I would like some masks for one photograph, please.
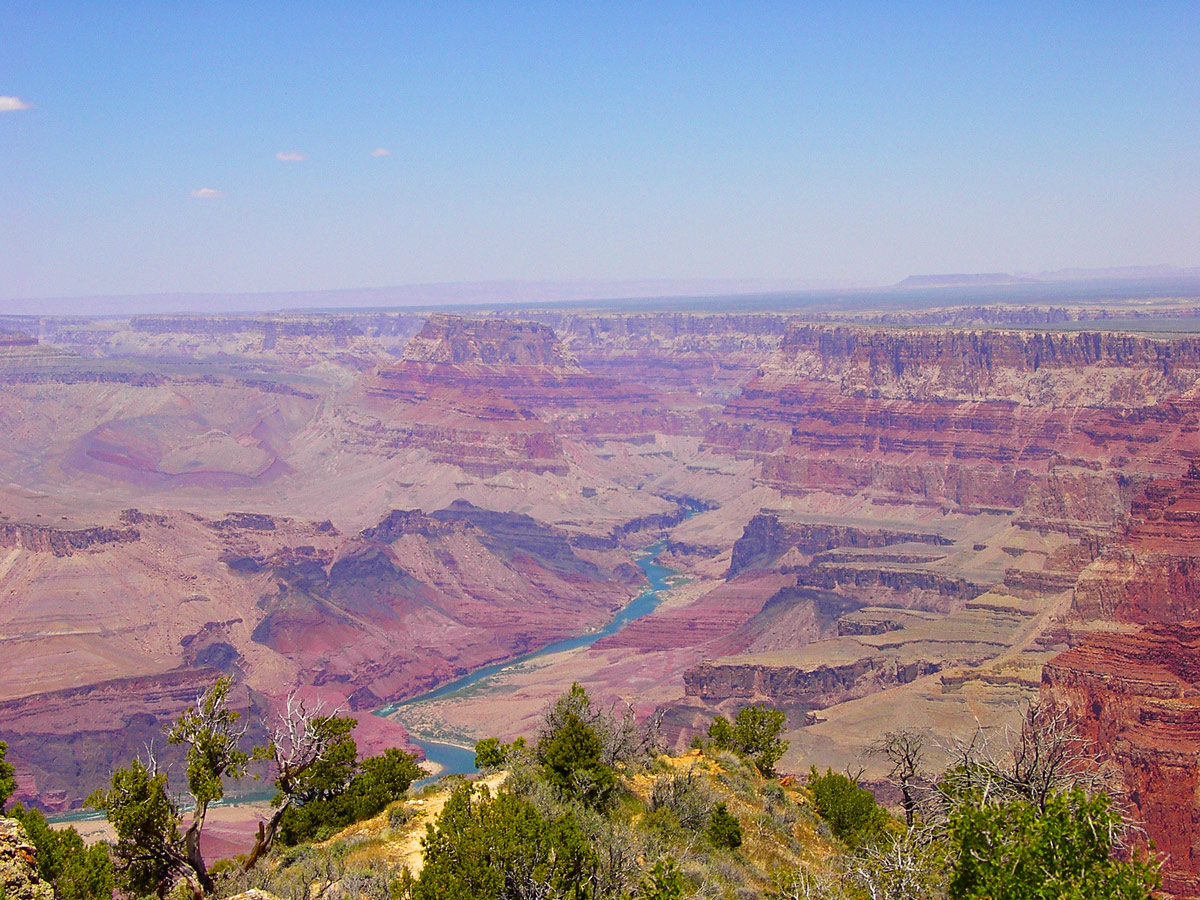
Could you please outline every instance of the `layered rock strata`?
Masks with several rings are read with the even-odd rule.
[[[1200,897],[1200,800],[1200,610],[1200,469],[1193,463],[1184,478],[1153,481],[1132,505],[1133,521],[1124,538],[1098,556],[1081,574],[1074,589],[1073,612],[1086,623],[1121,629],[1096,631],[1077,637],[1077,645],[1048,662],[1042,674],[1044,694],[1068,711],[1089,744],[1119,768],[1130,805],[1155,848],[1166,855],[1164,887],[1182,897]]]
[[[66,534],[126,536],[81,548],[22,542],[0,552],[0,722],[22,775],[21,798],[52,809],[70,808],[103,782],[112,765],[138,752],[219,673],[231,674],[247,688],[256,708],[265,713],[290,689],[299,688],[369,720],[372,708],[606,622],[637,589],[624,581],[623,551],[577,553],[564,533],[519,514],[495,512],[458,502],[431,514],[399,509],[360,533],[345,534],[330,524],[239,511],[214,520],[190,514],[125,512],[123,528],[85,530]],[[401,739],[362,727],[361,744]]]
[[[433,452],[434,458],[476,474],[491,475],[510,470],[567,474],[569,464],[562,439],[573,436],[595,442],[612,439],[653,441],[657,433],[701,432],[703,424],[690,420],[701,403],[668,403],[656,392],[645,386],[587,372],[564,348],[551,328],[537,323],[506,320],[471,320],[448,316],[432,316],[409,343],[399,364],[381,369],[366,390],[379,417],[377,440],[385,440],[394,451],[417,446]]]

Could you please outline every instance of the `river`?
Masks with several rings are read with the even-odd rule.
[[[661,541],[635,554],[634,560],[646,575],[650,586],[621,610],[603,629],[588,634],[562,640],[503,663],[486,666],[424,694],[374,710],[375,715],[386,716],[421,703],[451,696],[507,669],[538,658],[563,651],[588,647],[605,636],[615,633],[630,622],[654,612],[661,600],[661,594],[670,587],[669,579],[676,571],[657,564],[656,559],[665,547],[665,541]],[[424,749],[427,760],[440,766],[437,776],[475,772],[474,749],[453,744],[422,739],[410,734],[410,741]],[[52,823],[69,823],[103,818],[103,813],[92,811],[77,811],[48,817]],[[260,792],[230,798],[217,804],[263,801],[273,796],[274,791]]]
[[[603,629],[583,635],[558,641],[537,650],[505,662],[486,666],[428,692],[375,710],[376,715],[389,716],[400,710],[426,702],[454,696],[488,678],[535,659],[564,651],[589,647],[602,638],[620,631],[626,624],[653,612],[661,601],[663,592],[671,586],[669,580],[676,572],[655,562],[665,547],[665,541],[661,541],[637,553],[634,559],[648,579],[649,587],[621,610]],[[437,775],[470,773],[475,771],[473,748],[424,739],[410,733],[410,741],[423,749],[428,761],[441,767]]]

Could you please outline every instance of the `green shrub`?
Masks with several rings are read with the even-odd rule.
[[[568,814],[550,822],[530,802],[504,791],[492,798],[485,787],[478,790],[469,784],[454,790],[436,824],[429,824],[424,842],[425,862],[419,878],[411,884],[412,900],[500,900],[511,897],[531,896],[549,887],[553,896],[576,900],[590,896],[589,887],[596,865],[595,855],[573,816]]]
[[[725,849],[735,849],[741,845],[743,838],[741,826],[736,817],[729,813],[725,803],[719,803],[713,810],[706,832],[709,839],[715,846]]]
[[[602,762],[603,745],[599,736],[574,711],[566,714],[561,724],[539,743],[538,755],[543,765],[547,780],[564,795],[594,807],[607,805],[617,784],[614,771]]]
[[[15,789],[15,767],[10,763],[6,761],[7,743],[0,740],[0,814],[3,813],[5,805]]]
[[[787,719],[781,710],[768,707],[749,706],[740,709],[735,717],[732,727],[734,748],[753,761],[764,775],[774,775],[775,765],[787,750],[788,742],[779,738]]]
[[[637,896],[643,900],[682,900],[686,893],[687,882],[674,860],[666,857],[655,862],[643,879],[639,887]]]
[[[1021,800],[996,805],[964,804],[952,814],[950,836],[953,864],[948,894],[950,900],[988,900],[995,897],[1068,900],[1147,900],[1159,881],[1153,868],[1141,860],[1124,861],[1113,858],[1113,835],[1119,832],[1121,822],[1104,795],[1089,797],[1077,789],[1051,796],[1043,812],[1032,802]]]
[[[411,755],[395,748],[389,748],[381,755],[364,759],[343,790],[326,792],[304,803],[289,807],[280,821],[279,840],[285,845],[326,839],[352,823],[377,815],[390,803],[402,798],[410,785],[424,774]]]
[[[740,709],[731,723],[722,716],[717,716],[709,727],[708,735],[713,747],[719,750],[732,751],[753,762],[764,775],[774,775],[775,765],[787,750],[788,742],[780,738],[787,716],[780,710],[763,706],[748,706]]]
[[[106,845],[100,843],[87,848],[75,828],[52,829],[40,811],[24,809],[19,803],[11,812],[11,816],[22,823],[34,848],[38,873],[41,879],[53,886],[57,900],[110,900],[115,886],[113,869]]]
[[[719,750],[728,751],[733,751],[733,730],[728,720],[723,716],[717,715],[709,726],[708,737],[713,747]]]
[[[670,809],[664,807],[648,811],[642,819],[642,825],[646,830],[657,834],[669,842],[682,835],[683,831],[678,816]]]
[[[710,794],[691,768],[682,774],[675,773],[659,776],[653,784],[649,799],[651,811],[668,810],[675,816],[680,826],[689,830],[698,831],[705,826],[711,815],[713,804]]]
[[[413,817],[412,812],[400,803],[388,810],[388,827],[393,830],[398,830],[407,824]]]
[[[888,820],[887,812],[879,807],[872,794],[845,775],[830,771],[820,776],[814,766],[809,775],[808,786],[813,795],[814,805],[818,813],[829,825],[833,836],[852,847],[868,842],[882,833]]]
[[[498,737],[488,737],[476,742],[474,764],[477,769],[482,770],[502,768],[505,762],[505,755],[503,745]]]

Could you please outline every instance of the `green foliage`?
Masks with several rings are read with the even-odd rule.
[[[718,715],[709,726],[708,735],[713,746],[717,749],[727,751],[733,751],[733,730],[728,720],[723,716]]]
[[[554,821],[545,820],[533,804],[505,791],[492,798],[484,787],[477,792],[472,785],[462,785],[450,796],[436,826],[429,824],[424,842],[425,862],[419,878],[411,886],[411,900],[517,900],[549,887],[553,896],[575,900],[592,897],[589,886],[596,863],[595,855],[573,816],[569,813]]]
[[[1145,900],[1158,882],[1153,869],[1142,860],[1122,861],[1112,858],[1113,840],[1121,822],[1104,795],[1088,796],[1079,788],[1050,796],[1043,813],[1031,801],[1019,800],[998,805],[964,804],[952,814],[950,830],[951,855],[954,860],[948,895],[951,900],[987,900],[1001,896],[1010,900]]]
[[[591,701],[584,687],[577,682],[573,682],[570,688],[559,697],[547,715],[547,729],[552,731],[559,727],[567,716],[572,714],[590,724],[597,716],[591,705]]]
[[[319,716],[313,719],[312,727],[325,744],[325,750],[314,762],[297,775],[287,787],[294,804],[301,805],[320,800],[328,800],[344,792],[355,773],[357,758],[357,745],[350,733],[357,723],[352,717],[330,716]],[[285,787],[279,780],[276,784],[280,791],[273,802],[278,803],[282,801]]]
[[[186,744],[188,748],[186,756],[188,787],[197,803],[209,803],[224,797],[224,778],[238,778],[244,775],[250,755],[239,747],[243,731],[238,726],[240,713],[227,708],[228,695],[234,681],[229,676],[221,676],[200,698],[196,707],[189,707],[168,731],[168,742],[174,744]]]
[[[39,811],[24,809],[19,803],[11,812],[11,816],[22,823],[34,847],[38,873],[42,880],[53,885],[57,900],[110,900],[115,886],[113,869],[106,844],[96,844],[88,848],[74,827],[53,830]]]
[[[413,756],[395,748],[390,748],[381,755],[364,759],[355,773],[353,757],[349,758],[351,777],[344,782],[340,773],[345,764],[341,761],[307,783],[309,800],[290,806],[280,819],[279,840],[285,845],[294,845],[304,841],[322,840],[351,824],[378,814],[390,803],[401,798],[412,783],[424,774]],[[354,742],[347,735],[346,739],[353,750]],[[342,757],[343,752],[340,748],[337,756]]]
[[[480,770],[494,770],[513,765],[515,757],[519,758],[524,752],[526,747],[525,737],[519,737],[509,744],[502,743],[498,737],[488,737],[476,743],[475,767]]]
[[[603,745],[599,736],[572,710],[566,714],[557,728],[549,733],[539,742],[538,757],[544,768],[547,780],[564,795],[578,800],[590,806],[601,807],[609,802],[616,783],[615,772],[602,762]]]
[[[426,775],[417,762],[414,756],[396,748],[388,748],[381,755],[367,758],[362,761],[359,773],[352,782],[352,786],[362,799],[362,803],[375,808],[376,813],[389,803],[401,798],[413,782]]]
[[[732,723],[722,716],[717,716],[710,725],[708,735],[713,747],[719,750],[732,751],[753,762],[764,775],[775,775],[774,766],[787,750],[788,742],[780,737],[786,722],[786,715],[780,710],[763,706],[747,706],[739,710]]]
[[[732,727],[734,749],[753,761],[762,773],[769,776],[775,773],[774,766],[787,750],[788,742],[781,739],[780,735],[786,723],[785,714],[780,710],[768,707],[748,706],[737,711]]]
[[[876,802],[871,792],[858,786],[856,782],[845,775],[829,771],[824,775],[819,775],[815,767],[810,770],[808,786],[812,794],[816,811],[829,825],[834,836],[852,848],[868,842],[882,833],[889,820],[889,816]]]
[[[13,765],[6,761],[7,743],[0,740],[0,813],[3,813],[5,805],[15,789],[15,769]]]
[[[676,862],[668,857],[656,861],[643,878],[639,887],[637,896],[642,900],[682,900],[687,889],[687,883]]]
[[[506,756],[502,742],[496,737],[488,737],[477,742],[475,746],[475,767],[480,770],[503,768]]]
[[[725,803],[719,803],[713,810],[706,832],[709,839],[716,847],[733,850],[741,845],[743,838],[741,826],[736,817],[729,813]]]
[[[179,829],[180,815],[168,792],[167,776],[135,758],[128,768],[114,770],[110,790],[95,791],[86,801],[88,805],[104,811],[117,834],[117,842],[113,852],[118,887],[136,895],[158,892],[185,860]]]

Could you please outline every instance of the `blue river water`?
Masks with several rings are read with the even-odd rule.
[[[507,669],[551,654],[590,646],[602,638],[620,631],[626,624],[653,612],[661,601],[661,593],[670,587],[669,578],[677,572],[655,562],[665,547],[665,542],[659,542],[642,551],[634,560],[649,580],[649,587],[620,611],[603,629],[583,635],[558,641],[539,649],[508,661],[483,667],[424,694],[376,709],[375,715],[388,716],[406,707],[451,696]],[[424,750],[427,760],[441,767],[439,775],[475,772],[473,749],[441,742],[423,740],[411,735],[410,740]]]

